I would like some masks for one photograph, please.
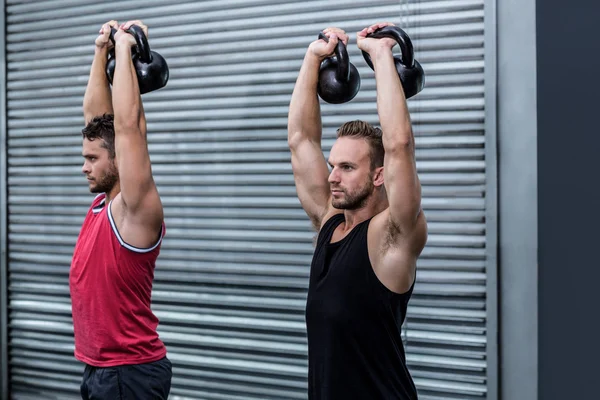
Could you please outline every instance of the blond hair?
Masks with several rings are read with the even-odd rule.
[[[361,138],[367,141],[370,147],[371,170],[383,166],[384,158],[384,149],[382,139],[382,130],[364,121],[358,120],[353,120],[345,123],[338,128],[337,133],[337,138],[345,137],[356,138]]]

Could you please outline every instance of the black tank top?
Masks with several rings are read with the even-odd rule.
[[[330,243],[333,233],[338,225],[344,221],[344,214],[337,214],[326,222],[319,234],[311,267],[306,312],[309,364],[308,373],[309,399],[340,400],[384,400],[417,400],[417,392],[411,376],[406,366],[404,349],[401,337],[401,327],[406,315],[407,305],[414,287],[414,283],[406,294],[398,294],[389,290],[379,281],[372,268],[368,255],[367,234],[370,219],[358,224],[342,241]]]

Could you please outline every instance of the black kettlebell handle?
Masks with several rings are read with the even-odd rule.
[[[116,35],[117,31],[118,30],[111,26],[111,31],[109,35],[109,38],[113,44],[114,45],[116,44],[114,36]]]
[[[386,26],[379,29],[372,33],[367,35],[367,38],[373,38],[378,39],[387,37],[395,40],[398,44],[401,50],[402,57],[401,64],[408,68],[413,68],[415,64],[414,53],[412,42],[404,30],[396,26]],[[364,59],[371,69],[374,69],[370,55],[366,52],[362,51]]]
[[[338,63],[338,67],[336,71],[336,79],[341,82],[348,82],[350,78],[349,56],[345,45],[341,39],[338,39],[338,43],[335,49],[335,52]],[[323,40],[329,44],[329,38],[324,34],[320,31],[318,38]]]
[[[152,60],[152,56],[147,38],[142,28],[136,25],[131,25],[127,31],[125,31],[133,35],[136,41],[138,53],[140,60],[145,63],[150,63]]]
[[[152,61],[152,57],[149,46],[148,41],[144,33],[142,28],[136,25],[131,25],[129,29],[125,31],[130,34],[135,38],[137,47],[137,52],[141,61],[145,63],[149,63]],[[111,27],[111,32],[109,36],[110,40],[115,44],[114,36],[116,35],[117,31],[114,27]]]

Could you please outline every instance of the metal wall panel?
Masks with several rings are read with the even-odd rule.
[[[8,154],[7,150],[6,113],[6,51],[5,47],[6,43],[5,35],[2,35],[0,42],[0,399],[8,398],[8,329],[7,331],[8,318],[7,314],[8,308],[7,290],[8,268],[7,248],[8,243],[7,230],[8,225],[7,186],[7,158]],[[2,9],[0,11],[0,32],[5,32],[5,27],[4,2],[1,2]]]
[[[485,27],[484,37],[485,49],[484,53],[485,71],[484,79],[485,103],[485,146],[486,168],[486,289],[486,378],[487,400],[500,400],[500,367],[499,312],[500,308],[499,303],[499,243],[499,187],[498,172],[499,166],[497,157],[498,151],[498,92],[497,88],[498,76],[498,44],[497,9],[496,0],[484,0],[484,13]],[[503,365],[506,366],[506,360],[503,358]],[[506,392],[502,392],[502,396],[507,396]]]
[[[352,102],[342,105],[323,104],[324,147],[328,152],[339,124],[356,117],[377,124],[373,74],[356,48],[354,32],[376,21],[390,20],[404,26],[414,42],[417,57],[427,73],[425,90],[409,102],[416,138],[418,167],[423,187],[423,204],[429,223],[429,241],[419,262],[418,279],[405,328],[408,361],[422,399],[486,399],[486,172],[484,32],[484,0],[396,1],[320,1],[238,0],[161,2],[157,0],[110,2],[52,0],[33,2],[7,1],[8,115],[10,364],[14,397],[76,398],[82,366],[74,360],[68,279],[72,250],[84,215],[92,199],[80,173],[82,113],[81,105],[93,53],[93,41],[100,25],[107,20],[143,19],[150,27],[150,45],[167,59],[172,73],[167,88],[144,96],[153,169],[165,208],[167,233],[157,267],[152,304],[161,322],[159,329],[174,365],[172,398],[233,399],[306,399],[306,350],[304,308],[314,233],[295,195],[286,130],[290,95],[307,46],[325,26],[336,25],[352,33],[349,55],[363,77],[361,91]]]

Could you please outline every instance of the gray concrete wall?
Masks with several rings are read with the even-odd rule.
[[[537,318],[537,185],[536,50],[535,0],[505,0],[497,2],[497,85],[499,205],[499,227],[500,333],[499,342],[501,398],[508,400],[533,400],[538,398],[537,376],[538,370],[537,337],[538,333]]]

